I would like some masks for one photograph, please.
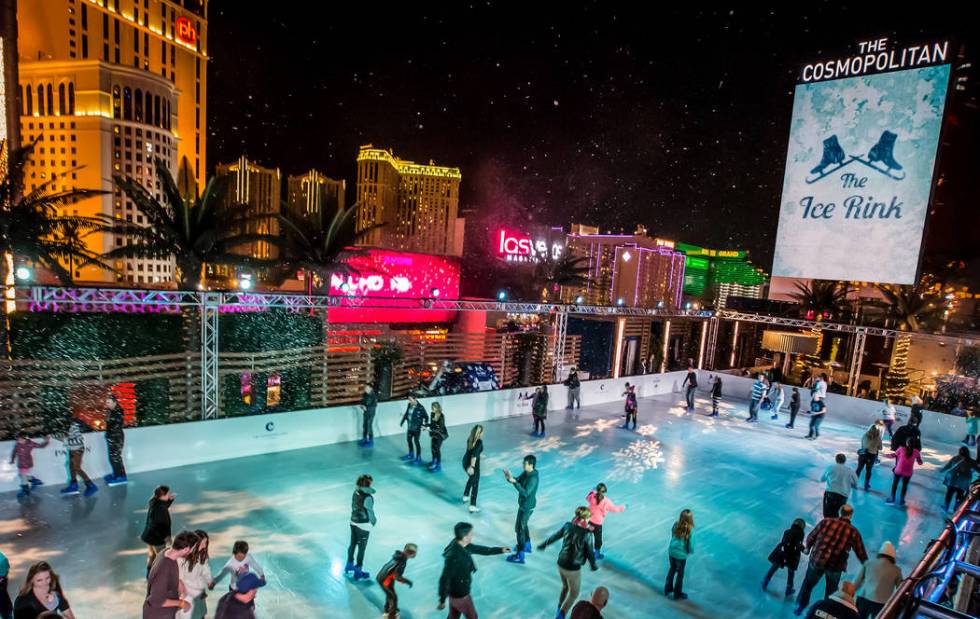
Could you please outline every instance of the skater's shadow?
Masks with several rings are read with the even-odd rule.
[[[600,564],[600,572],[611,573],[616,577],[612,579],[625,589],[642,588],[644,591],[636,591],[636,595],[648,595],[652,592],[656,595],[656,599],[663,604],[665,609],[670,608],[669,614],[650,616],[675,616],[682,609],[683,616],[701,619],[713,619],[717,615],[699,607],[696,602],[689,600],[678,602],[663,596],[664,582],[645,577],[643,571],[637,571],[635,565],[622,563],[615,559],[611,559],[607,556]],[[662,575],[666,578],[666,569]],[[631,584],[636,586],[631,588]]]
[[[459,504],[462,493],[462,485],[458,489],[460,494],[454,494],[447,488],[447,484],[455,484],[455,482],[444,477],[439,473],[431,473],[427,472],[423,473],[427,476],[416,480],[413,482],[422,489],[426,491],[431,495],[448,503]]]

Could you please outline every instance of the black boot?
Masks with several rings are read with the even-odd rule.
[[[823,141],[823,155],[820,163],[811,170],[811,174],[819,174],[823,172],[825,168],[842,163],[845,158],[845,153],[840,145],[836,135],[833,135]]]
[[[874,162],[880,161],[890,170],[901,170],[902,166],[894,160],[894,148],[897,137],[896,134],[886,130],[882,134],[878,142],[870,150],[868,154],[869,161]]]

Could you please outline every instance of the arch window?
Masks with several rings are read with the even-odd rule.
[[[58,85],[58,99],[59,103],[58,114],[62,115],[67,113],[67,108],[66,87],[63,82]]]
[[[118,85],[115,85],[112,90],[113,112],[113,116],[116,120],[121,118],[121,106],[120,89]]]
[[[68,114],[74,115],[75,111],[75,91],[73,81],[68,84]]]
[[[148,90],[145,94],[145,117],[146,123],[152,125],[154,121],[153,117],[152,94]]]
[[[143,98],[141,89],[136,89],[134,93],[134,120],[137,122],[143,122]]]
[[[123,120],[132,120],[132,93],[129,87],[125,87],[123,90]]]
[[[158,127],[162,127],[161,105],[161,101],[159,96],[154,96],[154,114],[155,120],[154,124]]]
[[[37,107],[39,116],[44,116],[45,114],[44,89],[42,85],[37,85]]]
[[[54,108],[53,89],[52,85],[49,83],[46,87],[46,100],[48,115],[55,115],[56,112]]]
[[[18,83],[18,95],[19,115],[23,116],[30,113],[25,111],[24,89],[22,85]],[[28,91],[29,94],[29,88]]]

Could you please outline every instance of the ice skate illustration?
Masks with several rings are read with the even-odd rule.
[[[896,180],[901,180],[905,178],[906,173],[902,171],[902,167],[894,158],[894,148],[897,137],[895,133],[885,130],[882,134],[878,142],[869,150],[867,159],[860,157],[856,158],[859,162],[879,172]]]
[[[827,138],[823,142],[823,155],[819,164],[810,170],[810,175],[805,180],[807,184],[812,184],[844,167],[856,159],[856,157],[847,157],[837,138],[836,133]]]

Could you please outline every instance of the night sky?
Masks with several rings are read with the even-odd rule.
[[[448,3],[442,9],[423,3],[346,3],[278,2],[258,10],[230,0],[213,0],[209,17],[209,168],[244,154],[289,175],[313,168],[348,181],[348,201],[352,201],[357,147],[367,143],[392,148],[401,158],[461,167],[463,175],[461,208],[468,212],[467,244],[476,245],[479,230],[498,225],[588,223],[619,232],[643,223],[653,235],[720,248],[747,248],[758,265],[770,269],[793,93],[800,66],[818,59],[851,55],[857,40],[885,36],[910,44],[957,35],[975,52],[976,32],[956,32],[954,18],[916,15],[902,8],[866,2],[846,9],[829,2],[810,3],[807,8],[672,8],[646,3]],[[957,168],[978,169],[975,131],[969,147],[954,144]],[[944,238],[955,249],[970,240]]]

